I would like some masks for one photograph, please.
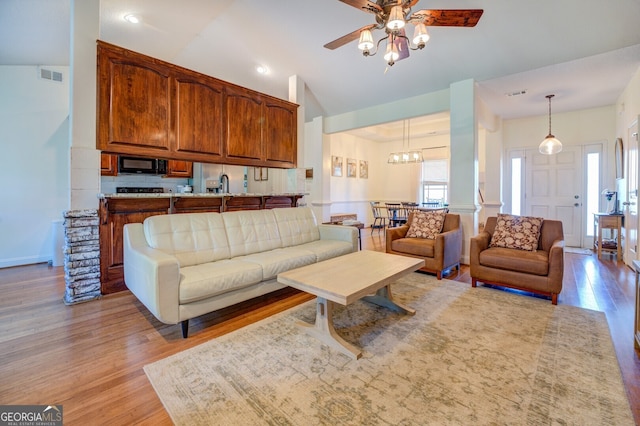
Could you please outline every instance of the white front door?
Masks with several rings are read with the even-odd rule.
[[[632,261],[638,259],[637,253],[638,249],[638,122],[636,121],[628,130],[628,134],[627,141],[628,145],[627,156],[627,177],[627,198],[624,211],[625,215],[625,253],[624,258],[627,265],[632,266]]]
[[[582,171],[582,148],[578,146],[565,146],[560,153],[553,155],[544,155],[533,149],[526,151],[524,210],[524,214],[562,221],[565,241],[566,246],[580,247],[582,240],[583,196]]]

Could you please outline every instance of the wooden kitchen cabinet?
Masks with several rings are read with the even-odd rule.
[[[251,164],[258,164],[263,157],[262,138],[263,119],[262,117],[263,103],[260,98],[252,95],[249,91],[238,89],[227,89],[226,108],[226,126],[227,130],[226,141],[226,156],[230,159],[235,159],[254,160]]]
[[[98,125],[97,148],[106,153],[161,158],[184,161],[240,165],[260,167],[296,168],[297,152],[297,105],[138,53],[98,41],[98,100],[97,117]]]
[[[170,150],[170,136],[171,90],[169,69],[158,60],[98,42],[98,125],[97,148],[108,153],[119,153],[166,158]]]
[[[107,154],[101,153],[101,176],[117,176],[118,170],[118,156],[113,154]]]
[[[191,178],[193,175],[193,164],[191,161],[169,160],[167,162],[167,174],[163,177],[178,178]]]
[[[252,161],[248,164],[263,167],[273,167],[288,168],[295,167],[297,154],[297,105],[264,96],[260,96],[250,91],[234,90],[227,90],[226,106],[227,128],[226,149],[227,159],[242,159]],[[246,117],[253,117],[248,121]]]
[[[224,87],[215,79],[193,73],[193,75],[182,75],[175,78],[175,101],[176,107],[175,142],[171,152],[175,154],[173,158],[186,157],[205,162],[220,162],[224,159],[223,146],[223,119]]]
[[[99,209],[100,223],[99,229],[100,249],[101,294],[107,294],[125,290],[123,262],[123,245],[124,225],[130,223],[141,223],[148,217],[169,213],[171,198],[102,198]]]
[[[295,167],[297,160],[297,106],[293,107],[290,103],[279,102],[274,100],[270,100],[265,103],[264,110],[265,115],[263,136],[264,156],[264,160],[268,166],[275,167]]]

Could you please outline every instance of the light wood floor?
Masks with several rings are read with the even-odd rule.
[[[214,314],[210,314],[191,321],[189,339],[182,339],[179,325],[171,326],[159,323],[128,291],[79,305],[65,306],[62,301],[64,290],[63,268],[38,265],[0,269],[0,404],[63,404],[65,425],[107,424],[112,425],[147,424],[151,425],[172,424],[142,369],[144,365],[194,346],[311,299],[308,295],[291,290]],[[565,260],[564,288],[559,298],[559,304],[568,304],[606,312],[628,395],[638,424],[640,422],[640,354],[633,348],[634,273],[611,255],[604,255],[601,261],[597,257],[567,253]],[[363,249],[384,250],[384,238],[365,228],[363,234]],[[470,283],[468,267],[463,266],[460,270],[445,278]]]

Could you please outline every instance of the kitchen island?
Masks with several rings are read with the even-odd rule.
[[[294,207],[305,194],[297,193],[271,194],[250,194],[246,193],[230,194],[202,193],[204,194],[185,193],[117,193],[113,194],[99,194],[99,219],[101,294],[108,294],[127,290],[124,280],[123,259],[123,234],[124,224],[142,222],[148,217],[156,215],[204,212],[216,212]]]

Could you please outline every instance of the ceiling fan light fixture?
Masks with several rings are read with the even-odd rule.
[[[393,31],[397,31],[401,29],[405,26],[405,22],[403,9],[401,5],[396,5],[391,9],[388,20],[386,25],[389,30]]]
[[[391,66],[397,61],[399,57],[399,53],[396,45],[393,41],[391,36],[389,36],[389,38],[384,56],[385,61]]]
[[[364,52],[369,52],[374,46],[373,37],[371,31],[367,29],[364,29],[366,30],[361,31],[358,45],[358,49],[362,50]]]
[[[413,42],[418,48],[422,49],[430,38],[425,24],[421,22],[415,25],[414,32]]]
[[[555,95],[552,94],[545,97],[548,99],[549,107],[549,133],[541,143],[539,146],[539,152],[544,155],[551,155],[556,154],[562,151],[562,144],[559,140],[555,138],[551,131],[551,100]]]

